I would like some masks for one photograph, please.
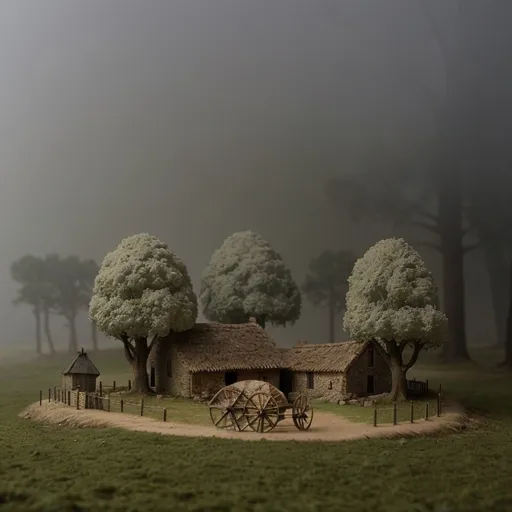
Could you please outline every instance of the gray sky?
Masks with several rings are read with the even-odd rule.
[[[439,50],[415,1],[347,0],[67,0],[6,0],[0,3],[0,152],[2,159],[0,198],[0,283],[0,317],[4,343],[32,342],[34,328],[28,309],[10,305],[16,289],[9,276],[9,263],[25,253],[57,252],[101,259],[125,236],[145,230],[160,237],[187,262],[195,285],[212,252],[231,232],[251,228],[266,237],[289,263],[297,280],[302,281],[308,261],[325,248],[349,248],[360,251],[390,232],[377,225],[363,230],[335,213],[324,197],[325,178],[351,170],[361,156],[372,150],[373,143],[414,144],[432,125],[431,113],[416,89],[442,94],[443,76]],[[326,312],[305,305],[303,319],[293,329],[275,331],[278,341],[291,342],[301,337],[323,342],[327,332]],[[437,4],[442,21],[448,24],[451,6],[449,1]],[[475,277],[470,286],[485,287],[484,277]],[[79,338],[87,345],[87,329]]]

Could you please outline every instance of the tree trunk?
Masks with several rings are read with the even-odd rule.
[[[510,292],[508,289],[508,281],[503,277],[508,274],[507,250],[499,244],[487,243],[483,243],[484,258],[486,269],[488,274],[494,318],[496,340],[496,344],[504,348],[507,335],[508,296]]]
[[[50,327],[50,315],[49,310],[48,308],[44,308],[43,312],[44,324],[44,329],[47,340],[47,341],[49,348],[50,354],[55,354],[55,349],[52,337],[52,335]]]
[[[160,339],[155,344],[153,349],[155,352],[155,391],[159,394],[165,394],[169,392],[169,377],[167,374],[167,363],[169,360],[169,341]]]
[[[512,370],[512,261],[509,267],[509,292],[508,311],[507,324],[505,344],[505,361],[498,366],[502,367],[506,367]]]
[[[147,370],[147,363],[149,355],[149,350],[147,342],[147,338],[135,338],[134,343],[135,348],[133,360],[131,363],[134,376],[133,389],[136,392],[143,394],[151,394],[152,392],[149,384],[149,380]]]
[[[78,350],[78,345],[76,327],[76,316],[73,315],[68,318],[70,332],[69,345],[69,352],[77,352]]]
[[[331,289],[329,295],[329,302],[328,306],[329,312],[329,339],[330,343],[334,343],[335,339],[335,330],[336,308],[336,300],[333,289]]]
[[[91,321],[91,338],[93,347],[93,351],[98,351],[98,345],[97,328],[95,322]]]
[[[34,307],[33,312],[35,319],[35,328],[36,348],[36,352],[38,356],[42,356],[41,330],[41,324],[40,311],[38,307]]]
[[[392,388],[390,394],[387,396],[394,401],[401,399],[407,399],[407,384],[406,375],[408,368],[403,366],[403,361],[402,352],[395,341],[386,342],[386,351],[388,355],[392,379]]]
[[[465,310],[464,257],[462,218],[462,203],[460,195],[460,187],[458,171],[454,169],[448,169],[445,177],[441,180],[439,198],[439,226],[442,258],[444,310],[448,318],[448,340],[444,347],[443,357],[446,362],[452,362],[464,360],[469,360],[466,343]]]
[[[391,400],[396,401],[402,399],[407,399],[407,386],[406,371],[403,370],[402,366],[396,362],[391,361],[392,388],[389,397]]]

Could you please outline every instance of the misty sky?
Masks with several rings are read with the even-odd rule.
[[[3,0],[0,4],[0,153],[2,159],[0,197],[0,317],[4,343],[32,342],[34,326],[28,308],[11,306],[16,288],[9,275],[10,262],[23,254],[57,252],[101,259],[125,236],[146,230],[162,239],[188,264],[195,286],[213,250],[232,232],[251,228],[267,238],[289,263],[297,280],[302,281],[309,260],[325,248],[362,250],[391,232],[378,225],[363,230],[335,212],[325,199],[324,188],[327,177],[353,170],[360,158],[378,144],[413,145],[430,129],[433,115],[417,90],[443,94],[443,78],[440,52],[415,1],[341,0]],[[327,334],[326,312],[305,305],[303,318],[291,329],[274,331],[279,342],[290,343],[300,338],[323,342]],[[437,8],[442,23],[450,23],[451,6],[448,0]],[[485,289],[485,277],[475,276],[469,287]],[[79,338],[87,345],[87,329]],[[64,323],[57,318],[56,329]]]

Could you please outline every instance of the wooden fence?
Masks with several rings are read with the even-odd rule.
[[[440,384],[435,403],[435,411],[430,411],[430,401],[419,401],[409,400],[409,422],[413,423],[418,419],[430,420],[428,419],[433,415],[439,417],[441,416],[444,403],[443,398],[445,395]],[[397,403],[393,401],[391,408],[380,408],[376,405],[373,410],[373,426],[377,428],[379,418],[383,417],[385,412],[391,411],[392,417],[392,424],[395,425],[399,424],[398,417],[398,412]],[[414,381],[409,381],[414,383],[419,384],[418,388],[420,389],[426,385],[427,392],[428,390],[428,380],[426,383]],[[419,419],[418,416],[418,411],[421,411]],[[384,422],[385,425],[390,423]]]
[[[39,402],[41,407],[46,398],[50,404],[51,402],[64,404],[78,409],[90,409],[103,410],[109,412],[116,412],[125,413],[127,408],[130,412],[135,412],[142,417],[147,410],[158,412],[158,416],[165,422],[167,421],[167,408],[155,406],[145,404],[143,396],[139,401],[128,400],[117,397],[111,397],[109,392],[107,395],[102,394],[105,388],[101,384],[98,392],[94,393],[81,392],[78,390],[68,390],[58,387],[48,388],[48,393],[46,397],[41,389],[39,393]],[[117,389],[114,382],[110,389]]]

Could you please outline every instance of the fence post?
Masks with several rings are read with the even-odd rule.
[[[131,380],[128,380],[128,391],[131,391]]]
[[[144,399],[142,396],[140,403],[140,416],[143,416],[144,410]]]
[[[428,420],[429,418],[429,403],[427,400],[425,403],[425,420]]]
[[[373,426],[376,427],[377,425],[377,407],[374,407],[373,416]]]
[[[88,394],[89,393],[85,392],[84,399],[84,409],[88,409]]]
[[[167,410],[164,406],[163,411],[163,421],[166,422],[167,420]]]
[[[40,391],[39,397],[40,405],[41,407],[42,405],[42,399],[43,393],[41,389]]]
[[[124,401],[122,398],[120,401],[120,412],[123,413],[124,409]]]
[[[99,384],[99,393],[100,397],[104,396],[102,394],[102,381],[100,381]]]
[[[79,408],[80,403],[79,405],[80,396],[80,392],[77,388],[76,397],[76,409],[79,410],[80,406]]]
[[[113,391],[115,394],[116,390],[116,381],[113,381]]]
[[[56,386],[54,386],[53,391],[53,397],[55,403],[57,400],[57,390]]]
[[[393,425],[396,425],[397,423],[397,406],[396,402],[393,402]]]
[[[414,423],[414,402],[415,401],[411,400],[410,407],[410,423]]]
[[[110,397],[110,393],[108,393],[107,398],[107,412],[111,412],[111,406]]]
[[[48,402],[51,402],[51,388],[49,388],[48,391]]]
[[[71,391],[68,391],[67,394],[67,404],[70,405],[71,405]]]

